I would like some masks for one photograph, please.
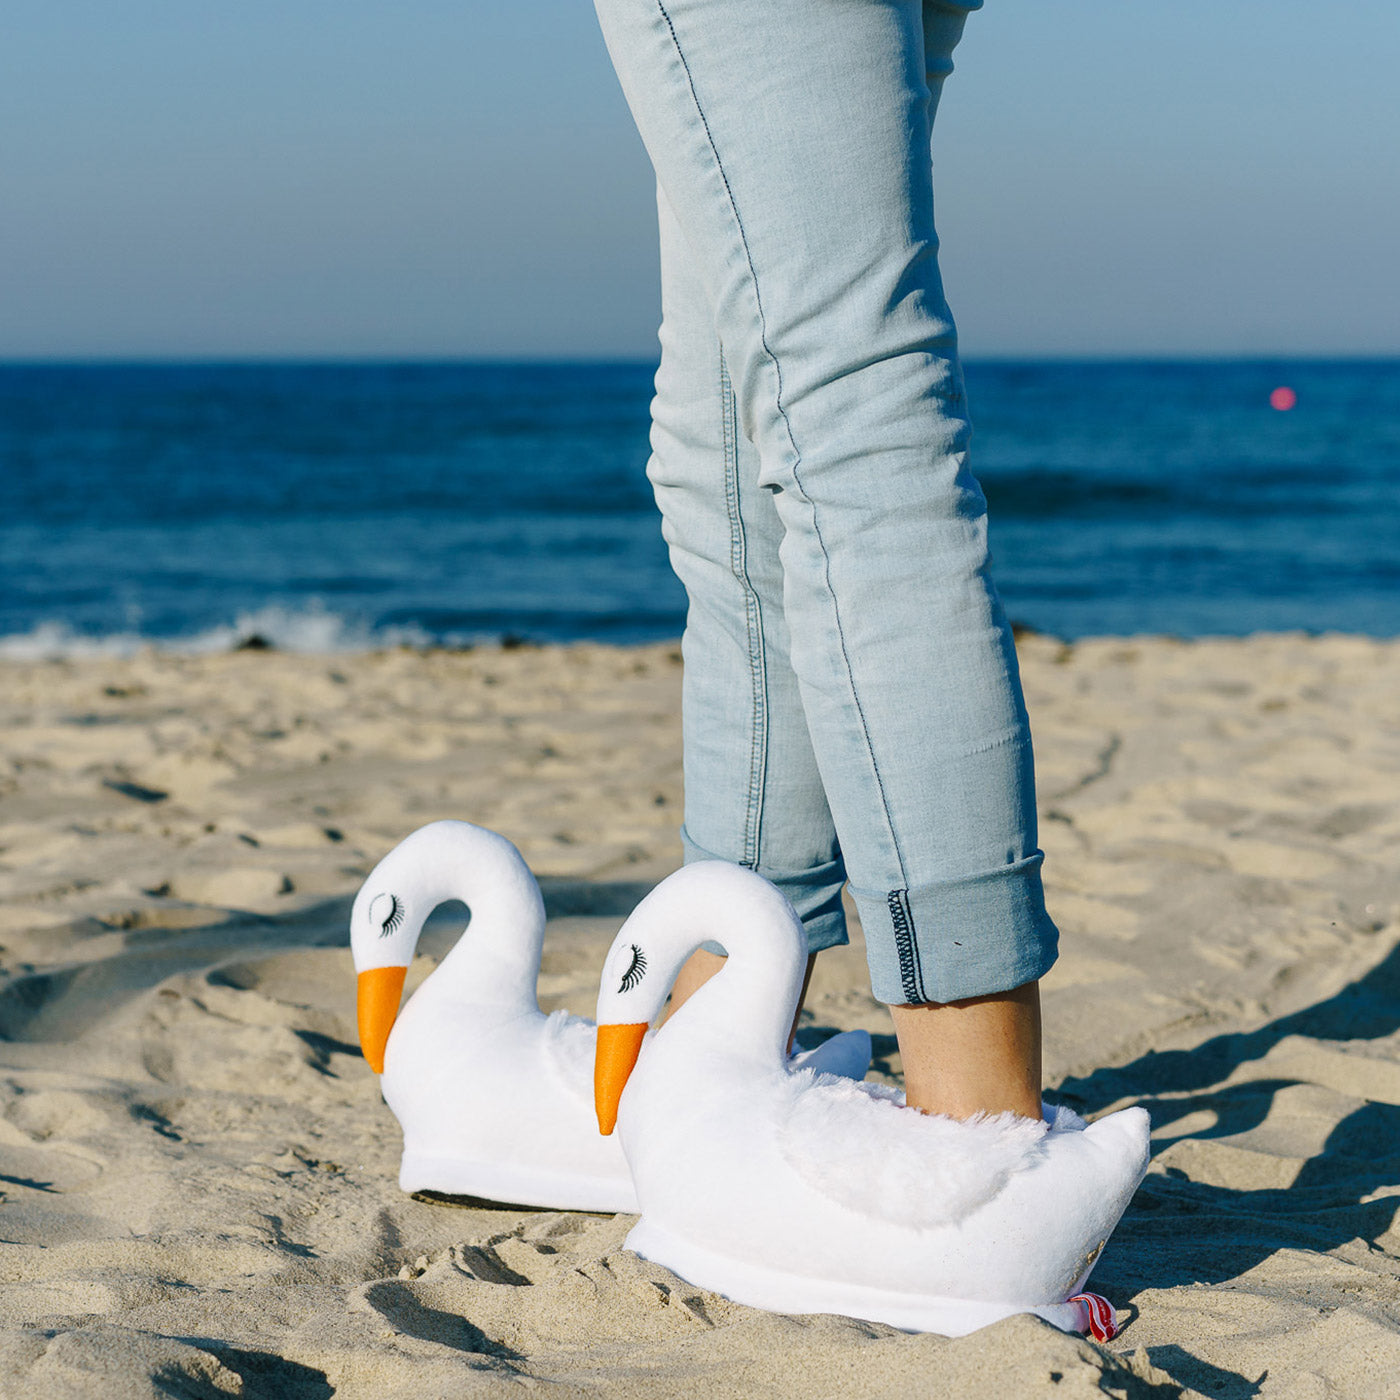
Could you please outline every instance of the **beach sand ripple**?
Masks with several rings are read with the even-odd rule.
[[[621,1249],[630,1219],[411,1200],[396,1189],[400,1137],[355,1042],[348,902],[371,865],[409,830],[437,817],[466,817],[513,838],[542,879],[550,921],[540,985],[543,1005],[591,1013],[599,961],[626,913],[680,858],[679,671],[677,648],[552,648],[312,657],[269,652],[0,665],[0,1397],[267,1397],[387,1400],[542,1389],[561,1395],[869,1396],[1378,1397],[1398,1392],[1400,1328],[1400,645],[1349,637],[1260,636],[1242,640],[1102,639],[1069,646],[1034,634],[1019,641],[1037,748],[1048,901],[1064,932],[1062,960],[1046,980],[1048,1096],[1089,1115],[1140,1102],[1155,1121],[1155,1163],[1094,1277],[1128,1325],[1106,1348],[1022,1316],[954,1342],[836,1317],[779,1317],[726,1302]],[[886,1013],[869,996],[858,929],[851,946],[820,958],[801,1034],[809,1041],[859,1025],[875,1034],[877,1074],[898,1083],[900,1063]],[[428,926],[410,989],[457,938],[463,911],[445,906]]]

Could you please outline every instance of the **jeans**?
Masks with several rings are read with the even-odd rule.
[[[967,14],[979,0],[595,0],[610,55],[658,177],[664,313],[649,468],[673,565],[688,593],[684,688],[685,856],[734,860],[772,879],[796,905],[814,951],[847,940],[840,893],[848,880],[866,938],[873,993],[885,1003],[943,1002],[1010,989],[1041,976],[1054,962],[1058,935],[1044,908],[1035,814],[1032,748],[1011,633],[988,572],[985,499],[968,466],[969,426],[955,334],[938,271],[929,144],[932,116]]]

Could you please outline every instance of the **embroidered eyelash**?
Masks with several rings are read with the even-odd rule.
[[[397,896],[390,894],[390,909],[387,915],[381,922],[381,937],[387,937],[394,933],[402,924],[405,912],[403,904],[398,900]]]
[[[621,981],[620,992],[628,992],[639,983],[646,970],[647,963],[644,955],[637,945],[631,945],[632,953],[632,960]]]

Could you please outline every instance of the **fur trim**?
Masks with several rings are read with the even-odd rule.
[[[551,1074],[572,1096],[591,1107],[593,1103],[593,1068],[596,1040],[596,1030],[592,1022],[561,1009],[550,1013],[546,1020],[540,1042],[542,1056]]]
[[[778,1128],[778,1143],[783,1156],[808,1185],[833,1202],[859,1214],[908,1229],[933,1229],[962,1221],[997,1194],[1012,1174],[1029,1168],[1044,1156],[1048,1125],[1008,1113],[963,1121],[908,1110],[901,1094],[886,1087],[802,1071],[791,1076],[792,1092],[789,1108]]]

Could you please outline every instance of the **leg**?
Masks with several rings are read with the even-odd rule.
[[[1038,980],[1009,990],[945,1004],[893,1005],[891,1010],[900,1047],[908,1102],[927,1111],[965,1117],[977,1112],[1012,1111],[1028,1117],[1039,1116],[1042,1079],[1040,1002]],[[928,115],[931,127],[944,79],[952,70],[952,50],[959,39],[966,16],[962,9],[939,0],[924,0],[923,11],[926,77],[929,89]]]
[[[687,860],[721,858],[756,869],[784,890],[803,919],[811,951],[847,941],[841,895],[845,874],[789,659],[778,549],[782,531],[771,497],[758,486],[758,455],[738,427],[734,398],[713,318],[685,241],[663,192],[658,192],[663,284],[662,357],[653,405],[652,456],[648,465],[675,571],[688,591],[683,704],[686,811],[683,833]],[[677,984],[674,1006],[722,964],[714,954],[700,953]]]
[[[743,427],[759,449],[761,483],[772,492],[784,530],[781,558],[792,664],[866,934],[875,995],[895,1005],[943,1004],[1004,994],[1033,982],[1053,963],[1056,937],[1041,895],[1029,733],[1009,630],[988,575],[984,499],[966,464],[968,429],[953,328],[938,276],[928,155],[930,101],[963,18],[956,6],[930,5],[930,31],[947,52],[925,54],[925,12],[917,0],[810,0],[800,26],[777,0],[597,0],[606,38],[635,117],[712,303]],[[1004,1001],[1014,1044],[1030,1043],[1024,995]],[[1008,1085],[984,1106],[1023,1105],[1027,1094]]]

